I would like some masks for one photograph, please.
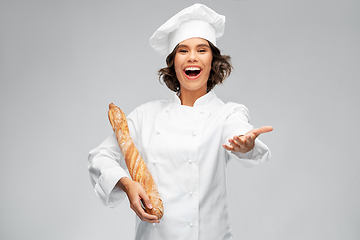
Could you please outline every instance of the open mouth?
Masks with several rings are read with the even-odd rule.
[[[184,71],[187,77],[190,78],[196,78],[200,75],[201,71],[202,70],[198,67],[186,67]]]

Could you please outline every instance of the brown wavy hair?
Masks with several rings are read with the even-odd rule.
[[[216,47],[210,42],[208,41],[211,49],[213,58],[212,61],[212,65],[208,81],[207,82],[207,93],[211,90],[218,84],[220,84],[230,75],[233,68],[231,64],[231,60],[230,56],[226,55],[221,55],[220,50]],[[163,68],[158,71],[159,79],[160,83],[165,83],[167,87],[171,90],[175,92],[180,92],[180,84],[176,76],[174,65],[174,61],[177,49],[178,49],[178,44],[171,53],[167,56],[166,61],[167,67]]]

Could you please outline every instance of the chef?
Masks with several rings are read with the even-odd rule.
[[[154,179],[164,206],[164,214],[160,222],[157,217],[146,213],[141,205],[141,200],[151,209],[151,203],[140,184],[131,180],[123,157],[114,134],[110,135],[101,145],[90,152],[88,166],[91,178],[97,196],[106,206],[115,207],[127,197],[136,215],[136,240],[223,240],[232,239],[228,206],[226,178],[226,166],[231,159],[247,165],[253,165],[267,160],[270,156],[270,150],[257,138],[260,134],[272,131],[272,127],[268,126],[255,129],[249,122],[249,114],[246,106],[235,103],[225,103],[217,97],[213,90],[214,86],[222,82],[231,72],[230,56],[220,55],[220,51],[216,46],[216,42],[224,33],[225,17],[202,4],[194,4],[175,15],[154,32],[149,44],[159,53],[166,56],[167,67],[160,70],[159,75],[169,89],[175,92],[173,99],[146,103],[137,108],[127,116],[131,136]]]

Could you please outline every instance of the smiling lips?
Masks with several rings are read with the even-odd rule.
[[[202,69],[199,67],[186,67],[184,70],[184,72],[187,78],[190,79],[196,79],[201,75]]]

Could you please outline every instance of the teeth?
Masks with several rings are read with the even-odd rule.
[[[185,71],[191,71],[202,70],[198,67],[189,67],[185,68]]]

